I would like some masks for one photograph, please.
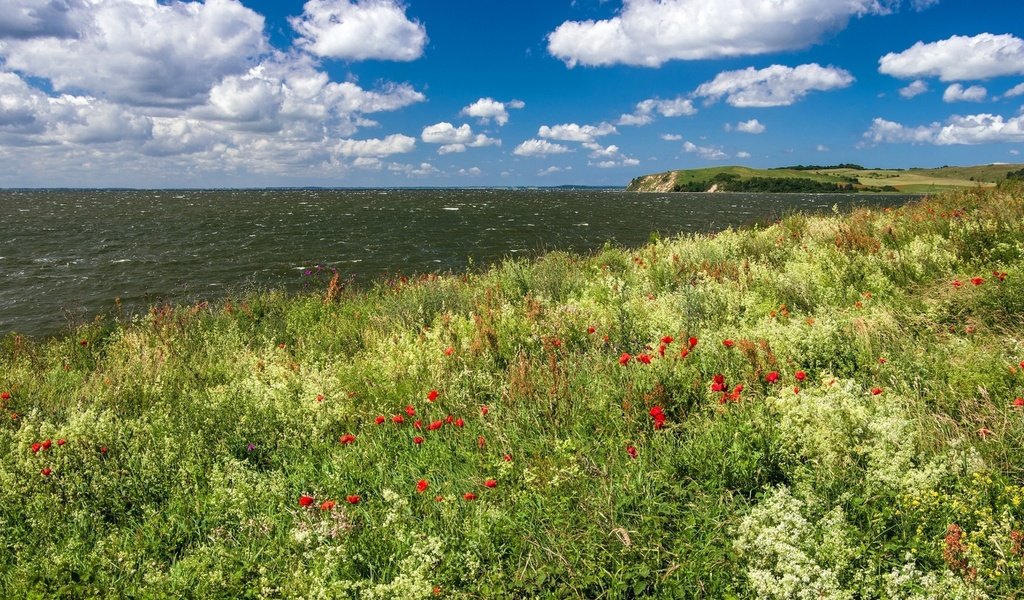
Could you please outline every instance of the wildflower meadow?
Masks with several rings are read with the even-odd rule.
[[[192,306],[159,306],[129,321],[98,319],[57,340],[32,341],[10,334],[0,344],[0,598],[568,598],[967,599],[1024,597],[1024,186],[946,193],[897,208],[820,216],[792,214],[778,222],[706,235],[661,239],[635,250],[609,246],[586,257],[556,252],[469,272],[383,280],[362,289],[335,282],[296,296],[273,291]]]

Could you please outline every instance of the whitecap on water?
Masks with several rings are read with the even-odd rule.
[[[453,211],[458,211],[461,210],[457,207],[442,207],[442,210]]]

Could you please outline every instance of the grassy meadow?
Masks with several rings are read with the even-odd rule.
[[[703,598],[957,599],[1024,598],[1024,187],[1002,187],[951,192],[894,209],[829,216],[791,215],[770,226],[655,241],[639,249],[606,248],[585,258],[557,252],[472,273],[392,279],[360,291],[333,284],[301,297],[271,292],[195,306],[159,306],[126,324],[100,319],[61,339],[34,342],[9,334],[0,344],[0,598]]]

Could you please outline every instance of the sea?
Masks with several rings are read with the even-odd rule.
[[[273,288],[299,293],[322,283],[323,275],[336,269],[355,286],[368,285],[382,277],[480,269],[504,260],[532,257],[548,251],[593,252],[608,243],[629,247],[641,246],[655,235],[663,237],[769,223],[793,212],[827,213],[863,207],[899,206],[915,196],[826,194],[640,193],[595,189],[499,189],[16,190],[0,190],[0,337],[14,333],[37,338],[67,334],[76,326],[97,317],[128,318],[156,304],[210,302]]]

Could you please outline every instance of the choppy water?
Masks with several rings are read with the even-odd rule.
[[[363,283],[385,273],[460,270],[469,264],[486,265],[510,256],[526,256],[549,250],[591,251],[607,240],[629,246],[643,244],[654,230],[665,236],[683,232],[705,232],[777,218],[794,210],[829,211],[833,205],[898,205],[909,198],[896,196],[705,194],[637,194],[614,191],[467,189],[463,190],[169,190],[144,191],[102,190],[0,191],[0,336],[12,331],[35,336],[53,335],[94,315],[112,313],[115,298],[120,296],[125,312],[140,311],[157,302],[208,301],[258,288],[277,287],[298,290],[309,283],[302,270],[317,263],[334,266]]]

